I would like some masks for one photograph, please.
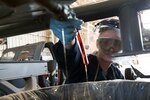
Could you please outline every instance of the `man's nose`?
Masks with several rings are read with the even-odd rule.
[[[115,49],[112,45],[109,49],[109,52],[114,53],[115,51]]]

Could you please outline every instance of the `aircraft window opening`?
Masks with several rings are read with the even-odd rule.
[[[150,19],[149,21],[150,13],[150,9],[146,10],[143,10],[139,12],[138,12],[140,24],[141,28],[140,26],[141,30],[143,43],[143,45],[144,50],[150,50]]]

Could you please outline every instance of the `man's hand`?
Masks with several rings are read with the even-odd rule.
[[[52,17],[50,20],[50,27],[53,31],[53,33],[54,33],[56,37],[58,37],[61,42],[63,43],[62,32],[62,28],[64,31],[64,36],[66,45],[70,43],[75,37],[77,35],[77,31],[81,29],[81,26],[80,26],[83,22],[84,21],[77,19],[79,18],[74,17],[74,18],[67,19],[60,21],[61,20],[56,20],[56,19]]]

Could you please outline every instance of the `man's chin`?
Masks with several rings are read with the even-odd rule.
[[[105,56],[103,59],[108,62],[112,62],[112,57],[110,56]]]

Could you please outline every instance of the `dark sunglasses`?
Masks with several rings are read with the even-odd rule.
[[[105,51],[110,51],[108,50],[113,49],[114,53],[119,52],[120,51],[122,47],[121,42],[121,40],[109,38],[99,38],[98,40],[99,44],[99,48],[100,46],[102,50]]]

